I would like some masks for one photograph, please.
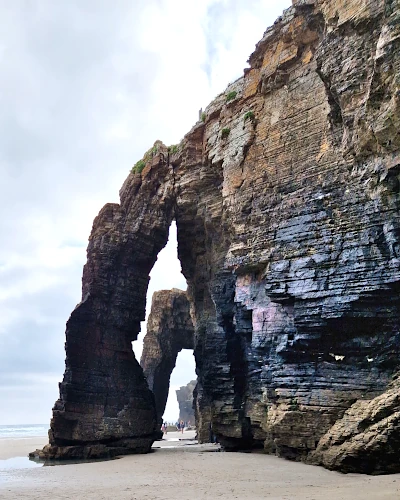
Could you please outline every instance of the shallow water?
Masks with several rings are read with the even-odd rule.
[[[20,456],[24,453],[25,447],[24,443],[26,438],[26,448],[28,452],[31,447],[41,448],[42,444],[38,441],[33,444],[28,444],[32,441],[24,436],[21,437],[22,432],[35,432],[36,428],[41,426],[19,426],[19,430],[24,429],[20,432],[18,437],[9,439],[5,441],[18,456],[10,458],[0,459],[0,481],[11,474],[15,471],[16,473],[20,470],[32,469],[45,466],[72,465],[113,460],[121,457],[106,458],[100,459],[88,459],[82,460],[78,459],[64,460],[41,460],[37,458],[30,458],[27,456]],[[190,434],[188,433],[183,436],[179,433],[171,433],[171,436],[164,436],[164,439],[155,442],[153,446],[153,452],[164,450],[171,452],[183,450],[192,451],[198,450],[204,451],[204,445],[199,445],[196,439],[194,433]],[[14,441],[17,444],[14,450],[12,444]],[[17,430],[17,426],[13,426],[14,432]]]
[[[22,425],[0,425],[0,438],[17,438],[34,437],[47,436],[48,432],[49,426],[48,424],[24,424]]]
[[[4,460],[0,460],[0,470],[19,469],[25,469],[30,468],[41,467],[45,464],[31,460],[27,457],[14,457]]]
[[[47,466],[72,465],[86,463],[100,462],[119,459],[119,457],[96,459],[57,460],[47,460],[43,461],[26,457],[15,457],[3,460],[0,460],[0,471],[14,469],[26,469]]]
[[[87,459],[82,459],[60,460],[47,460],[43,462],[37,461],[37,463],[41,463],[44,466],[50,466],[67,465],[71,465],[87,463],[94,463],[115,460],[119,459],[121,457],[111,457],[113,458],[109,458]]]

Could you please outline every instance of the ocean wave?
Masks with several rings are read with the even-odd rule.
[[[0,438],[10,438],[27,437],[31,437],[46,436],[48,432],[49,426],[48,424],[24,424],[20,425],[0,425]]]

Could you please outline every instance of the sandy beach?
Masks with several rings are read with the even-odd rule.
[[[168,439],[154,443],[154,451],[147,455],[130,455],[115,460],[92,463],[26,468],[5,468],[8,458],[25,456],[34,449],[43,446],[48,438],[0,439],[0,499],[54,500],[79,499],[85,500],[194,499],[234,498],[243,499],[297,499],[320,500],[341,499],[346,500],[385,499],[392,500],[400,498],[400,474],[384,476],[346,475],[257,453],[252,454],[218,452],[218,445],[195,445],[193,430],[181,434],[176,432],[167,434]]]

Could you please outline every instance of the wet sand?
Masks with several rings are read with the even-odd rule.
[[[147,455],[129,455],[116,460],[81,464],[31,468],[4,468],[4,462],[0,462],[0,498],[6,500],[62,500],[66,499],[83,500],[195,499],[234,498],[242,499],[357,500],[400,499],[400,474],[384,476],[346,475],[261,454],[230,453],[218,452],[218,445],[193,445],[194,432],[176,433],[169,433],[166,440],[155,442],[153,452]],[[34,449],[43,446],[47,441],[48,438],[0,439],[0,460],[17,456],[25,456]],[[183,437],[189,440],[178,441]]]

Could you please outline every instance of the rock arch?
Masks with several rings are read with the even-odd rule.
[[[194,328],[190,313],[190,305],[185,292],[177,289],[156,291],[153,295],[151,310],[147,323],[147,331],[144,339],[143,350],[140,363],[150,389],[154,393],[155,400],[157,424],[159,430],[162,423],[162,418],[167,401],[170,382],[170,377],[175,366],[178,353],[183,349],[194,349]]]

